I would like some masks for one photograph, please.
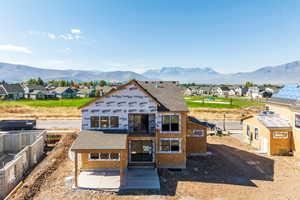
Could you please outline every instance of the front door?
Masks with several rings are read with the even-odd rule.
[[[154,162],[154,148],[153,141],[151,140],[130,140],[129,143],[129,162],[132,163],[150,163]]]

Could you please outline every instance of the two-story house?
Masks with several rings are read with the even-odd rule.
[[[188,119],[187,115],[188,109],[186,105],[178,82],[172,81],[145,81],[143,82],[134,80],[129,82],[88,104],[82,107],[82,131],[72,146],[71,151],[75,152],[75,185],[77,185],[77,180],[78,154],[81,154],[81,170],[90,169],[109,169],[113,168],[120,169],[121,176],[123,176],[126,168],[131,167],[144,166],[156,168],[186,168],[187,156],[206,152],[206,126],[193,118]]]

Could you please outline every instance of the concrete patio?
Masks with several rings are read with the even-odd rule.
[[[98,171],[94,170],[96,171],[81,171],[78,177],[78,185],[77,189],[95,190],[114,191],[118,191],[120,187],[120,174],[119,170],[113,171],[115,170],[109,171]]]
[[[160,190],[160,183],[158,174],[156,169],[150,168],[130,168],[126,170],[124,181],[124,185],[122,188],[120,185],[120,170],[107,170],[101,171],[95,170],[81,171],[78,177],[78,187],[75,189],[92,190],[112,191],[127,190],[149,189],[152,190]]]

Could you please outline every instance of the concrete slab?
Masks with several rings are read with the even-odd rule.
[[[83,171],[79,174],[78,179],[78,188],[76,189],[98,190],[111,191],[118,191],[120,186],[120,172],[118,171]]]
[[[129,168],[127,171],[125,181],[125,186],[124,186],[120,189],[145,189],[160,190],[160,184],[159,177],[157,171],[157,169],[141,168]]]

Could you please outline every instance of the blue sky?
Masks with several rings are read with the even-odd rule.
[[[102,71],[121,70],[130,70],[138,72],[142,72],[149,69],[167,66],[200,67],[210,67],[220,72],[250,71],[264,66],[281,64],[300,59],[300,0],[190,0],[186,1],[164,0],[93,0],[82,1],[60,0],[12,0],[6,1],[2,0],[0,10],[0,61],[25,64],[47,68],[66,69],[98,70]]]

